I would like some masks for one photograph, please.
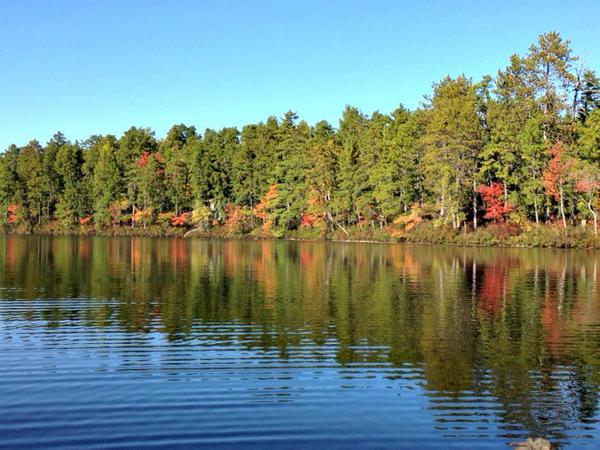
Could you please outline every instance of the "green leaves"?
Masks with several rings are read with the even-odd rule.
[[[434,95],[428,108],[426,131],[420,140],[425,152],[420,164],[426,181],[426,187],[432,195],[432,199],[439,205],[440,217],[450,217],[456,227],[460,224],[456,217],[466,209],[473,191],[472,187],[477,173],[477,157],[484,145],[485,131],[480,117],[478,92],[472,82],[461,75],[457,79],[446,78],[434,86]]]
[[[94,222],[99,227],[106,226],[111,223],[111,217],[109,209],[112,203],[121,196],[123,183],[117,160],[116,153],[118,149],[114,140],[104,137],[99,145],[99,152],[98,159],[94,167],[93,175],[92,196],[93,194]]]

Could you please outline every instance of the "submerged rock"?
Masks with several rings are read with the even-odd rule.
[[[553,446],[546,439],[540,438],[528,438],[527,440],[522,442],[511,444],[516,450],[553,450]]]

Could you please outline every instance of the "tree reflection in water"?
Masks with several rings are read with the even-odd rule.
[[[281,358],[292,361],[304,348],[316,358],[341,368],[358,366],[397,369],[385,372],[389,380],[415,376],[425,391],[439,430],[451,435],[462,420],[492,421],[492,414],[500,418],[500,428],[507,437],[523,427],[534,434],[561,439],[565,430],[576,428],[581,436],[595,428],[600,380],[600,298],[598,256],[596,252],[528,249],[499,249],[308,242],[179,240],[131,238],[49,238],[8,236],[2,238],[0,281],[3,299],[89,299],[86,308],[70,309],[59,302],[31,303],[19,319],[45,322],[48,327],[68,327],[75,322],[94,328],[114,327],[135,334],[160,333],[172,342],[205,339],[251,351],[274,352]],[[470,398],[475,405],[492,404],[491,409],[469,409]],[[2,322],[15,318],[2,309]]]

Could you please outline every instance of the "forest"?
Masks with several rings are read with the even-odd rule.
[[[400,106],[389,114],[374,112],[369,115],[347,105],[337,127],[325,121],[309,125],[290,110],[281,119],[273,116],[260,123],[200,132],[192,125],[175,124],[162,139],[149,128],[131,127],[120,136],[94,135],[83,141],[71,141],[58,131],[44,146],[36,139],[23,146],[10,145],[0,156],[0,220],[5,233],[189,235],[223,237],[390,240],[395,241],[600,247],[597,218],[600,208],[600,78],[572,51],[570,42],[555,31],[540,35],[525,55],[512,55],[504,69],[476,81],[463,75],[436,82],[420,107],[413,110]]]

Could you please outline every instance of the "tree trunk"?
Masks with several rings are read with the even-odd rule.
[[[539,216],[538,211],[537,198],[534,198],[534,207],[536,224],[536,228],[540,227],[539,226]]]
[[[473,226],[475,231],[477,228],[477,196],[476,183],[474,179],[473,182]]]
[[[336,222],[336,223],[344,233],[348,236],[349,236],[349,234],[345,228],[341,225],[340,226],[339,222]]]
[[[572,111],[572,117],[576,117],[577,113],[577,109],[579,97],[579,93],[581,85],[581,77],[579,71],[577,74],[577,80],[575,84],[573,96]]]
[[[587,203],[587,206],[593,217],[594,223],[594,235],[596,236],[598,235],[597,216],[597,212],[592,208],[591,203],[589,200]]]
[[[251,195],[249,196],[251,212],[250,216],[251,226],[253,228],[255,227],[254,216],[254,207],[253,196]]]
[[[566,219],[564,210],[564,206],[563,189],[561,185],[559,192],[560,196],[560,211],[564,228],[566,229]]]

